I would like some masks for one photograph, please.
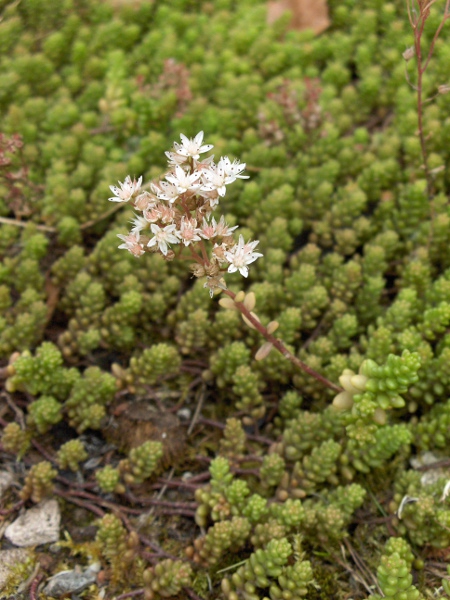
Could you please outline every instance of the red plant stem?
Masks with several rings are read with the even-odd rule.
[[[414,34],[414,48],[417,60],[417,83],[416,87],[417,97],[418,130],[424,169],[426,179],[428,199],[432,200],[434,194],[433,183],[428,163],[428,156],[423,126],[423,76],[428,66],[433,54],[436,42],[446,21],[450,18],[449,7],[450,9],[450,0],[446,0],[444,11],[444,15],[431,41],[425,61],[423,63],[422,50],[422,37],[424,30],[425,24],[434,1],[432,0],[424,6],[419,1],[419,13],[417,17],[413,18],[410,1],[411,0],[407,0],[408,15]],[[431,205],[432,217],[434,217],[434,207]]]
[[[20,509],[25,503],[25,501],[21,500],[20,500],[11,507],[12,508],[6,509],[0,509],[0,515],[3,516],[7,516],[16,511]]]
[[[53,464],[56,464],[56,461],[54,457],[38,442],[34,439],[32,439],[32,445],[37,449],[39,453],[41,453],[43,457]]]
[[[42,573],[39,573],[32,582],[30,588],[29,596],[30,600],[37,600],[37,591],[39,584],[42,580],[44,576]]]
[[[127,598],[135,597],[136,596],[143,595],[145,592],[144,588],[136,590],[130,592],[119,595],[114,597],[114,600],[123,600]]]
[[[63,498],[67,501],[77,505],[88,510],[92,512],[101,518],[106,514],[102,509],[95,505],[88,502],[72,496],[58,489],[54,489],[53,493]]]
[[[269,334],[267,330],[253,315],[245,306],[242,302],[235,302],[236,307],[262,336],[269,342],[287,359],[298,368],[305,372],[330,389],[338,393],[344,391],[341,387],[335,384],[300,360],[288,350],[282,341]],[[222,291],[233,300],[235,300],[236,294],[227,288]]]
[[[137,497],[131,494],[128,494],[129,500],[135,503],[138,503],[143,506],[159,506],[167,508],[180,509],[191,510],[195,510],[198,506],[196,502],[174,502],[149,498],[143,498]],[[141,514],[141,511],[138,512]]]
[[[414,45],[417,62],[417,102],[418,124],[418,130],[424,169],[427,187],[427,194],[429,199],[432,199],[433,193],[428,164],[428,157],[423,126],[423,77],[428,61],[426,63],[424,67],[422,64],[422,55],[421,40],[425,23],[425,19],[422,13],[414,25]]]
[[[174,488],[182,488],[194,491],[203,485],[199,484],[189,483],[189,481],[173,480],[174,481],[159,480],[161,481],[152,485],[152,489],[158,490],[166,486]],[[209,473],[207,478],[209,478]]]
[[[435,33],[431,42],[427,58],[423,67],[424,72],[427,68],[434,51],[434,47],[436,42],[445,23],[450,17],[450,11],[449,13],[450,5],[450,0],[446,0],[446,4],[444,10],[444,16]]]

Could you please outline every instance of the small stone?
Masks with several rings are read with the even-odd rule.
[[[11,485],[13,481],[13,475],[7,471],[0,471],[0,499],[1,499],[6,491]]]
[[[185,407],[180,409],[179,409],[176,414],[180,420],[185,422],[190,421],[192,415],[192,411],[189,408]]]
[[[82,572],[81,570],[73,570],[63,571],[50,578],[43,591],[47,595],[53,597],[58,597],[81,592],[82,590],[96,582],[98,572],[100,568],[98,564],[92,564],[89,568]]]
[[[61,516],[59,506],[55,499],[50,499],[42,502],[22,514],[11,524],[5,529],[5,536],[9,539],[12,544],[22,547],[29,547],[59,541],[59,529]]]

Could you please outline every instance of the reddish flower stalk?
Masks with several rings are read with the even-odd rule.
[[[319,373],[310,367],[289,351],[282,341],[269,332],[268,330],[245,305],[243,302],[235,302],[236,294],[230,290],[226,289],[222,292],[234,301],[236,307],[241,313],[262,336],[287,359],[298,368],[314,378],[330,389],[338,393],[342,391],[341,387],[335,384]]]
[[[408,81],[416,91],[417,95],[417,104],[418,132],[420,143],[427,188],[428,198],[432,201],[434,194],[434,188],[433,173],[429,168],[425,134],[423,124],[423,116],[424,104],[431,99],[423,100],[423,78],[430,61],[433,54],[436,42],[446,21],[450,18],[450,0],[446,0],[442,19],[432,39],[427,53],[423,53],[422,38],[426,22],[429,16],[432,5],[435,4],[436,0],[406,0],[409,20],[414,36],[414,53],[416,57],[417,79],[416,85],[412,85],[408,77]],[[407,50],[404,54],[405,61],[411,59],[413,54]],[[440,88],[437,93],[441,93]]]
[[[245,241],[242,235],[235,241],[232,234],[237,226],[229,227],[222,216],[218,222],[211,215],[225,194],[227,186],[239,179],[248,179],[247,175],[242,174],[247,165],[223,156],[216,164],[211,156],[200,161],[200,155],[212,149],[212,145],[203,144],[203,131],[198,133],[192,140],[181,134],[181,143],[174,142],[173,150],[166,153],[170,170],[162,180],[150,184],[150,192],[141,189],[142,177],[131,179],[130,175],[117,186],[109,186],[113,194],[109,201],[130,204],[142,214],[135,217],[131,231],[126,235],[120,233],[118,237],[124,242],[119,247],[138,257],[147,252],[158,252],[165,260],[184,259],[194,261],[191,267],[195,277],[204,277],[211,296],[220,289],[232,304],[224,307],[240,311],[246,324],[256,329],[266,339],[266,343],[257,354],[255,358],[260,361],[274,347],[295,366],[335,392],[342,392],[341,388],[313,369],[290,352],[283,342],[272,335],[279,324],[274,321],[265,328],[247,304],[239,300],[244,298],[244,292],[240,292],[236,302],[236,295],[227,288],[223,274],[239,272],[244,278],[248,277],[250,265],[263,255],[256,250],[259,240]],[[190,256],[181,254],[187,249]]]

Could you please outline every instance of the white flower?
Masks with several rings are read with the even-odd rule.
[[[247,176],[239,174],[245,169],[246,164],[244,163],[240,164],[238,160],[231,163],[228,157],[221,157],[217,165],[213,164],[202,170],[203,180],[204,184],[202,189],[206,191],[217,190],[219,196],[223,197],[226,192],[226,185],[233,183],[237,178],[244,179],[249,178]]]
[[[134,219],[131,221],[133,225],[132,229],[131,230],[132,233],[140,232],[148,227],[148,222],[143,216],[135,215]]]
[[[161,216],[161,212],[160,207],[161,206],[157,205],[144,210],[143,215],[145,219],[148,223],[155,223],[155,222],[160,220]]]
[[[130,176],[126,176],[124,183],[119,181],[120,190],[117,186],[110,186],[110,190],[113,192],[114,196],[109,198],[109,201],[120,202],[128,202],[132,198],[138,193],[142,183],[142,175],[138,180],[134,179],[132,182]]]
[[[171,203],[175,202],[179,196],[179,192],[177,186],[167,182],[161,181],[158,185],[152,184],[152,189],[160,200],[165,200]]]
[[[240,163],[239,160],[234,160],[232,164],[228,157],[222,157],[219,161],[218,165],[222,167],[225,173],[229,178],[233,178],[233,182],[236,178],[245,179],[249,178],[249,176],[241,175],[241,172],[246,168],[246,163]]]
[[[134,201],[134,207],[138,210],[143,211],[150,208],[150,207],[155,205],[157,198],[153,195],[146,191],[144,191],[137,196]]]
[[[218,224],[213,216],[210,223],[209,223],[206,218],[203,219],[202,226],[200,232],[201,237],[205,239],[210,239],[214,237],[224,237],[229,235],[238,228],[238,226],[230,227],[225,223],[224,216],[222,215]]]
[[[218,192],[219,196],[224,197],[226,192],[226,185],[235,180],[229,178],[226,174],[223,168],[219,165],[211,164],[208,169],[202,169],[202,175],[204,183],[202,190],[209,192],[214,190]]]
[[[154,237],[148,242],[147,246],[150,247],[157,245],[162,254],[166,256],[168,252],[168,245],[172,243],[179,243],[178,239],[174,233],[176,228],[176,224],[167,225],[166,227],[162,228],[155,224],[151,224],[151,230],[154,235]]]
[[[264,256],[260,253],[254,252],[255,247],[259,244],[258,239],[252,242],[244,243],[243,235],[239,235],[239,242],[229,250],[225,252],[225,257],[230,264],[228,268],[228,272],[231,273],[235,272],[239,269],[240,274],[247,278],[248,275],[248,265],[255,261],[258,258]]]
[[[183,170],[183,168],[177,165],[175,168],[175,174],[167,174],[166,177],[167,181],[168,181],[175,186],[179,194],[185,193],[188,190],[196,190],[200,185],[199,183],[195,183],[200,177],[200,173],[194,170],[194,173],[190,174]],[[160,186],[163,187],[164,182],[160,182]],[[162,198],[164,196],[159,196]]]
[[[202,241],[199,235],[200,231],[197,227],[197,223],[196,219],[189,219],[183,216],[180,225],[180,229],[175,232],[177,236],[182,242],[187,247],[191,242]]]
[[[219,237],[224,237],[228,236],[239,227],[237,226],[230,227],[225,223],[225,219],[223,215],[222,215],[216,227],[216,235]],[[214,217],[212,220],[215,223]]]
[[[163,223],[168,224],[174,223],[173,222],[176,214],[176,210],[173,208],[171,204],[167,205],[164,205],[160,206],[160,219]]]
[[[179,165],[181,165],[185,163],[187,159],[187,157],[181,155],[175,152],[166,151],[165,154],[167,156],[168,160],[168,165],[172,167]]]
[[[219,202],[220,197],[217,191],[217,189],[211,188],[207,190],[205,186],[201,186],[197,192],[197,195],[202,197],[205,201],[202,206],[199,207],[200,211],[204,213],[208,216],[217,206]]]
[[[133,231],[128,235],[118,234],[119,238],[125,242],[117,247],[120,249],[126,249],[132,254],[137,257],[141,256],[145,251],[142,243],[140,243],[140,235],[139,231]]]
[[[179,134],[182,142],[181,144],[174,142],[174,147],[177,154],[187,158],[188,156],[198,161],[200,154],[207,152],[213,148],[213,145],[208,144],[206,145],[202,145],[203,137],[204,133],[201,131],[192,139],[187,138],[184,134]]]

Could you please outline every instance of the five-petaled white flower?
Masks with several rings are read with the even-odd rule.
[[[171,183],[160,181],[157,186],[152,183],[152,189],[155,193],[159,199],[168,201],[173,204],[178,198],[180,193],[179,192],[177,186]]]
[[[188,190],[196,190],[200,187],[200,183],[196,183],[199,178],[201,174],[197,170],[190,174],[181,167],[177,165],[175,168],[175,173],[170,173],[166,175],[166,180],[175,186],[179,194],[183,194]],[[160,186],[163,187],[164,182],[160,182]],[[161,194],[160,198],[164,198]]]
[[[130,176],[126,176],[124,183],[119,181],[120,190],[117,186],[110,186],[110,190],[113,192],[114,196],[109,198],[109,201],[120,202],[128,202],[132,198],[137,195],[140,189],[142,182],[142,175],[137,181],[136,179],[132,180]]]
[[[179,134],[182,142],[181,144],[174,142],[174,148],[177,154],[187,158],[190,157],[194,159],[194,160],[198,160],[200,154],[207,152],[213,148],[213,145],[209,144],[202,145],[203,137],[204,133],[201,131],[192,139],[187,138],[184,134]],[[166,153],[172,160],[173,158]]]
[[[249,177],[247,176],[239,174],[245,169],[246,163],[240,164],[238,160],[231,163],[228,157],[222,157],[217,164],[213,164],[208,168],[202,170],[203,180],[204,184],[202,189],[206,191],[216,190],[221,197],[225,196],[226,190],[226,186],[234,182],[237,178],[244,179]]]
[[[118,237],[125,242],[117,247],[120,249],[125,249],[127,250],[136,257],[138,257],[145,253],[145,251],[142,243],[140,243],[140,235],[139,231],[133,231],[127,235],[119,234],[118,233]]]
[[[263,256],[262,254],[254,251],[255,248],[259,243],[258,239],[252,242],[245,243],[242,234],[239,237],[239,242],[229,250],[225,251],[225,258],[230,264],[228,268],[228,272],[231,273],[235,272],[239,269],[240,274],[247,278],[248,275],[248,265],[255,261],[258,258]]]
[[[233,181],[238,178],[241,179],[246,179],[250,177],[246,175],[241,175],[242,171],[246,168],[246,163],[240,163],[239,160],[234,160],[232,164],[228,157],[222,157],[219,161],[218,165],[222,167],[225,173],[228,177],[233,178]]]
[[[157,224],[151,223],[151,230],[154,235],[154,237],[148,242],[147,246],[150,247],[157,245],[162,254],[166,256],[168,252],[169,244],[178,244],[179,240],[174,233],[176,229],[176,225],[174,224],[168,225],[163,228],[159,227]]]

